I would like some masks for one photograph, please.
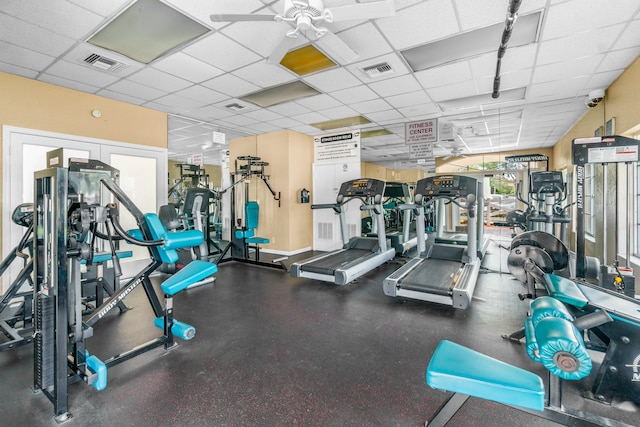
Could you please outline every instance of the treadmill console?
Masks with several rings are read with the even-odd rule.
[[[374,203],[380,203],[384,194],[385,188],[385,182],[380,180],[368,178],[361,178],[345,182],[341,186],[337,198],[337,202],[341,203],[344,198],[363,197],[374,197]]]
[[[561,171],[541,171],[537,172],[532,172],[531,174],[530,193],[552,193],[564,191],[564,183],[563,176]]]
[[[477,191],[477,180],[473,177],[453,175],[445,175],[441,176],[437,176],[424,178],[418,181],[416,185],[415,194],[420,194],[425,197],[449,196],[456,197],[461,196],[465,197],[470,194],[476,195]]]

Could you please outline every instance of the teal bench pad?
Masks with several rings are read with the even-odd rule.
[[[569,279],[553,274],[546,274],[543,276],[544,284],[548,291],[550,296],[575,307],[582,308],[588,304],[588,300],[575,282]]]
[[[162,283],[161,287],[164,293],[168,295],[174,295],[191,285],[214,274],[217,270],[216,264],[200,260],[194,260]]]
[[[447,340],[443,340],[439,344],[434,353],[426,372],[426,383],[433,388],[472,396],[494,401],[501,403],[540,411],[544,411],[544,401],[545,393],[542,379],[537,375]]]

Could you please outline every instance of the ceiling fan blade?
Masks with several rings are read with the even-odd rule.
[[[272,65],[276,65],[280,63],[283,58],[294,45],[297,38],[289,37],[283,37],[282,40],[271,54],[265,63]]]
[[[329,9],[333,17],[333,22],[352,20],[365,20],[391,16],[395,15],[396,11],[394,0],[383,0],[381,1],[359,4],[330,8]]]
[[[348,64],[356,60],[359,55],[354,51],[343,41],[336,35],[331,32],[327,32],[325,35],[315,41],[316,44],[332,58],[341,64]]]
[[[275,15],[253,14],[213,14],[209,16],[212,22],[226,22],[249,21],[275,21]]]

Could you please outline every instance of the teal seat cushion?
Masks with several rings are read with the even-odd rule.
[[[589,301],[588,300],[574,281],[554,274],[545,274],[543,277],[544,284],[548,291],[549,295],[567,304],[580,308],[586,306]]]
[[[481,398],[505,404],[543,411],[545,391],[542,380],[538,375],[498,360],[450,341],[444,340],[439,343],[434,353],[426,372],[426,383],[434,388]]]
[[[164,293],[168,295],[173,295],[185,289],[191,285],[214,274],[217,270],[217,266],[212,263],[200,260],[194,260],[181,269],[162,283],[161,287]]]

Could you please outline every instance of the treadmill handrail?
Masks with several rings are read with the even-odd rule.
[[[341,204],[335,203],[329,203],[325,204],[313,204],[311,205],[311,209],[329,209],[329,208],[333,209],[336,213],[340,213],[341,211]]]

